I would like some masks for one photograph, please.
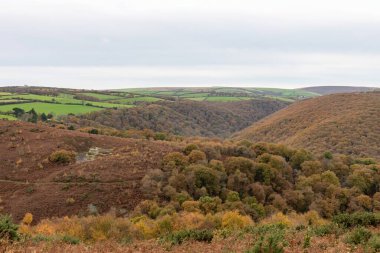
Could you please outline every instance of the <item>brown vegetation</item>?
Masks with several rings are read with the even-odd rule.
[[[337,94],[319,97],[298,102],[254,124],[250,127],[236,134],[234,138],[240,140],[246,139],[255,142],[262,141],[269,142],[282,143],[299,148],[305,148],[312,151],[317,154],[321,154],[327,151],[357,156],[380,158],[380,93],[367,93]]]
[[[95,112],[78,117],[68,117],[66,122],[76,124],[80,126],[91,126],[98,127],[102,126],[115,128],[120,130],[131,129],[139,129],[137,130],[149,129],[158,132],[165,132],[173,134],[189,136],[226,137],[233,133],[242,129],[248,126],[254,122],[288,105],[288,103],[279,101],[258,99],[236,102],[199,102],[189,101],[167,102],[158,102],[154,104],[132,108],[124,108],[116,110],[110,110],[99,112]]]

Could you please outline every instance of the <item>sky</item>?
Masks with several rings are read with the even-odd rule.
[[[226,86],[295,88],[309,86],[332,85],[347,85],[380,87],[380,1],[376,0],[264,0],[63,0],[0,0],[0,86],[19,85],[30,85],[95,89],[142,87]]]

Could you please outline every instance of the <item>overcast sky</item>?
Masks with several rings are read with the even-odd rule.
[[[293,88],[316,85],[333,85],[380,86],[380,0],[374,0],[226,0],[36,0],[0,0],[0,86],[13,85],[36,85],[100,89],[155,86],[244,86]]]

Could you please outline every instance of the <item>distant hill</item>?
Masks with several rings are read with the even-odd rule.
[[[133,129],[150,129],[156,132],[166,132],[179,135],[190,136],[223,137],[227,137],[237,131],[241,130],[255,122],[287,106],[288,102],[272,100],[265,100],[258,99],[235,102],[214,102],[194,101],[158,102],[145,106],[130,108],[124,108],[116,110],[110,110],[92,113],[79,116],[73,119],[69,117],[68,122],[79,123],[80,126],[105,126],[115,128],[120,130]]]
[[[356,93],[327,95],[294,103],[288,107],[273,114],[234,135],[234,139],[245,139],[257,142],[261,141],[270,142],[281,142],[299,148],[307,148],[317,153],[322,153],[326,151],[332,151],[338,153],[350,154],[360,156],[371,156],[380,159],[380,93],[374,92],[369,93]]]
[[[375,90],[377,88],[371,87],[364,87],[346,86],[316,86],[312,87],[308,87],[302,88],[300,90],[317,93],[323,95],[333,94],[338,93],[343,93],[362,92],[366,92]]]

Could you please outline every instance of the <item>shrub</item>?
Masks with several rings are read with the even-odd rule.
[[[88,133],[93,134],[99,134],[99,130],[97,129],[92,129],[88,131]]]
[[[283,226],[277,225],[268,225],[270,226],[265,226],[261,227],[254,231],[259,235],[259,237],[255,244],[250,250],[246,251],[246,253],[283,253],[284,251],[284,247],[286,247],[288,243],[285,239],[285,232],[286,232]]]
[[[160,213],[161,209],[155,201],[149,200],[145,200],[141,202],[136,206],[135,210],[137,213],[145,215],[153,219],[157,218]]]
[[[210,230],[183,230],[171,234],[165,238],[165,239],[173,245],[178,245],[183,243],[184,241],[191,240],[197,241],[210,243],[212,241],[213,237],[214,236],[212,231]]]
[[[167,139],[167,135],[165,133],[157,132],[159,133],[155,133],[154,138],[154,140],[165,140]]]
[[[195,212],[200,211],[200,203],[197,201],[193,201],[187,200],[189,201],[185,201],[182,203],[182,207],[184,211],[189,212]]]
[[[356,245],[365,243],[369,240],[372,235],[372,233],[367,229],[360,227],[359,228],[355,228],[351,233],[349,233],[345,239],[345,240],[347,243]]]
[[[203,151],[197,150],[193,150],[188,156],[190,164],[191,163],[205,163],[206,161],[206,155]]]
[[[380,213],[364,212],[357,212],[352,214],[344,213],[334,216],[332,220],[337,224],[347,228],[358,226],[375,226],[379,224],[380,224]]]
[[[26,213],[23,218],[22,223],[27,224],[25,225],[30,225],[32,223],[33,219],[33,215],[30,213]]]
[[[188,158],[182,154],[178,152],[170,152],[172,153],[168,153],[163,159],[163,162],[164,166],[168,166],[172,168],[175,167],[182,169],[188,164]]]
[[[61,164],[68,164],[74,162],[76,157],[76,153],[72,151],[64,150],[60,150],[53,152],[49,157],[49,161],[54,163]]]
[[[78,238],[70,236],[65,235],[62,239],[62,241],[66,243],[75,245],[80,243],[80,240]]]
[[[251,219],[250,217],[241,215],[236,211],[228,211],[222,215],[222,227],[225,228],[232,230],[242,229],[242,228],[253,225],[254,223]]]
[[[184,148],[183,152],[185,155],[189,155],[193,150],[199,150],[199,149],[198,145],[194,144],[190,144],[188,145]]]
[[[217,212],[222,202],[220,198],[218,197],[214,197],[204,196],[199,199],[200,207],[200,208],[205,214],[208,213],[213,213]]]
[[[378,234],[374,235],[373,235],[368,242],[367,245],[370,249],[370,251],[375,252],[380,252],[380,235]]]
[[[321,237],[331,234],[338,234],[339,232],[339,228],[336,224],[332,223],[327,224],[314,227],[312,232],[313,232],[314,235]]]
[[[4,240],[15,241],[19,239],[18,228],[18,226],[12,222],[11,216],[7,215],[1,215],[0,218],[0,240]]]

